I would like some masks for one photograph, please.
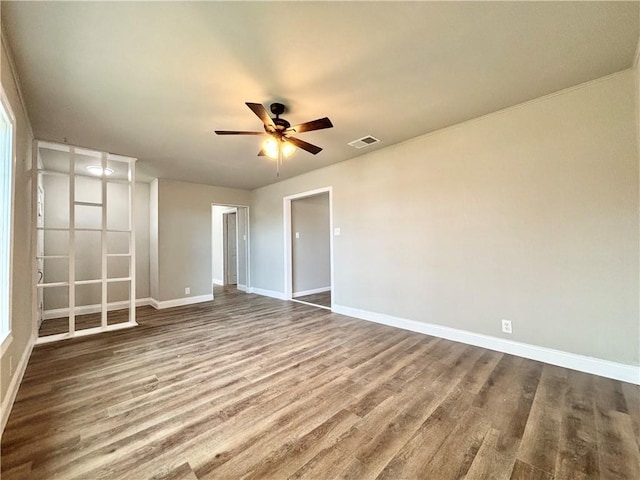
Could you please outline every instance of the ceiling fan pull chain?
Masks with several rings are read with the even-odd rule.
[[[277,168],[277,176],[279,179],[279,172],[282,161],[282,146],[280,141],[278,144],[278,149]]]

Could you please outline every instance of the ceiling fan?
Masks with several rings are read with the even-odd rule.
[[[326,117],[293,126],[286,120],[279,116],[285,112],[285,105],[281,103],[271,103],[270,110],[276,116],[272,119],[262,104],[246,102],[246,104],[264,124],[264,132],[215,130],[217,135],[268,135],[269,137],[263,144],[258,156],[268,156],[278,160],[278,174],[283,155],[287,157],[291,155],[297,147],[315,155],[320,152],[322,148],[292,136],[292,134],[324,129],[334,127],[330,120]]]

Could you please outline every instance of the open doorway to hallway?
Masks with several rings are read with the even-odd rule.
[[[324,308],[331,309],[332,303],[332,245],[331,188],[325,188],[285,198],[286,247],[285,276],[287,285],[285,285],[286,298]]]
[[[249,264],[249,210],[248,206],[212,204],[212,284],[229,288],[235,288],[246,292],[250,283]]]

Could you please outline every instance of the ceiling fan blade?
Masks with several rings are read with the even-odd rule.
[[[289,130],[297,133],[301,133],[305,132],[329,128],[333,128],[333,125],[329,118],[325,117],[324,118],[318,119],[291,127]]]
[[[285,137],[287,141],[304,150],[315,155],[323,150],[319,147],[299,139],[294,137]]]
[[[241,131],[228,131],[216,130],[215,133],[219,135],[265,135],[266,133],[267,132],[263,132]]]
[[[266,127],[271,127],[271,129],[275,130],[275,124],[262,104],[254,103],[247,102],[246,104],[262,121]]]

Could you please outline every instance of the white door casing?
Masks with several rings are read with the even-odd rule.
[[[224,214],[225,242],[225,270],[226,274],[225,283],[229,285],[237,285],[237,214],[234,212]]]

